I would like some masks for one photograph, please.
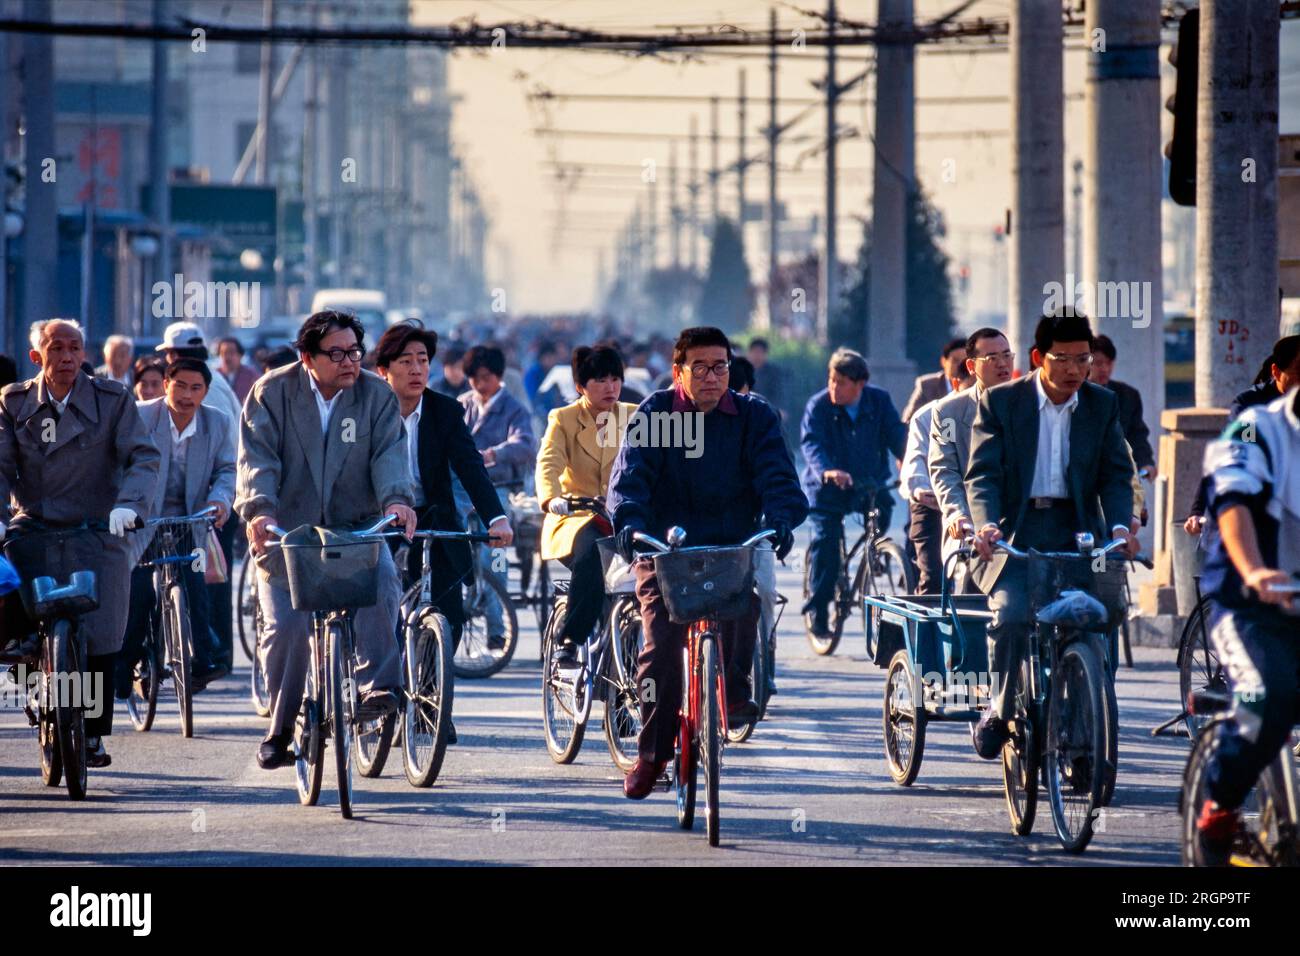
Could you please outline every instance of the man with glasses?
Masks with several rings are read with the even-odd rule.
[[[992,705],[972,730],[976,750],[985,760],[997,757],[1008,736],[1006,720],[1011,716],[1017,679],[1030,623],[1027,570],[1024,562],[1010,562],[993,545],[1004,538],[1019,549],[1075,550],[1074,533],[1091,532],[1100,543],[1112,538],[1123,540],[1129,556],[1137,554],[1138,542],[1131,532],[1134,464],[1120,424],[1118,403],[1113,392],[1086,380],[1091,362],[1092,333],[1088,320],[1079,314],[1044,316],[1035,330],[1033,353],[1038,368],[1028,376],[982,391],[974,421],[971,449],[964,485],[975,532],[974,547],[983,561],[974,568],[974,580],[989,597],[993,619],[988,631],[990,669],[998,688]]]
[[[681,660],[687,627],[670,622],[651,560],[637,560],[632,536],[639,530],[663,540],[669,528],[680,525],[687,533],[686,545],[736,545],[763,528],[776,530],[775,557],[783,560],[793,545],[793,529],[804,520],[807,509],[790,456],[782,439],[778,415],[766,402],[729,390],[730,342],[717,327],[684,329],[673,348],[673,388],[653,392],[630,418],[626,438],[610,473],[608,506],[616,532],[616,547],[635,569],[645,644],[638,661],[637,686],[654,691],[644,693],[637,762],[625,778],[624,793],[633,800],[646,797],[672,754],[683,685]],[[758,708],[751,698],[750,675],[760,600],[754,595],[748,614],[740,620],[721,622],[728,719],[732,725],[754,720]],[[636,437],[668,430],[645,427],[636,419],[657,423],[666,415],[682,422],[670,432],[686,436],[685,416],[696,416],[690,432],[699,442],[663,443]]]
[[[295,343],[300,361],[267,373],[256,383],[245,404],[241,422],[235,508],[244,520],[259,574],[258,594],[265,621],[261,647],[271,702],[271,726],[256,758],[263,769],[274,769],[292,762],[290,744],[305,685],[310,614],[292,609],[283,555],[279,548],[268,548],[270,524],[290,530],[300,526],[357,527],[373,523],[378,514],[394,514],[409,537],[416,527],[408,448],[396,397],[384,380],[362,368],[364,330],[357,318],[349,313],[322,311],[305,320]],[[378,603],[355,614],[362,719],[375,719],[396,711],[400,676],[396,631],[400,586],[390,551],[380,548]]]

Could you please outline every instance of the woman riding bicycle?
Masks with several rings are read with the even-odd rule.
[[[595,514],[573,514],[565,496],[602,497],[607,493],[611,469],[625,435],[628,417],[636,406],[618,401],[624,378],[623,360],[612,346],[575,348],[571,361],[573,378],[579,397],[575,402],[550,412],[536,467],[535,481],[539,505],[546,514],[542,529],[541,558],[558,560],[572,571],[566,620],[562,621],[559,663],[576,663],[576,647],[587,638],[600,613],[604,594],[602,567],[595,541],[613,533],[606,519]]]
[[[1209,795],[1201,807],[1186,808],[1197,814],[1195,855],[1201,865],[1226,865],[1240,825],[1239,809],[1262,771],[1276,756],[1295,724],[1297,676],[1300,671],[1300,652],[1295,639],[1300,626],[1300,614],[1292,603],[1295,595],[1270,591],[1270,585],[1294,583],[1293,575],[1300,571],[1300,389],[1294,389],[1265,406],[1247,409],[1206,451],[1204,471],[1210,478],[1210,509],[1221,535],[1209,557],[1200,582],[1211,602],[1211,639],[1226,669],[1235,700],[1234,719],[1220,723],[1218,746],[1210,758],[1205,778]]]

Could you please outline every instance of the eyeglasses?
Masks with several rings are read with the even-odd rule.
[[[693,377],[703,379],[710,373],[714,378],[721,379],[729,375],[729,362],[720,362],[709,365],[702,362],[692,364],[689,368]]]
[[[1092,364],[1093,358],[1092,353],[1085,353],[1077,355],[1062,355],[1048,352],[1044,357],[1050,359],[1055,362],[1080,368],[1085,368]]]
[[[335,364],[341,364],[345,358],[349,359],[355,363],[360,363],[365,353],[365,349],[361,347],[356,347],[349,349],[342,349],[336,348],[318,352],[320,354],[327,356],[330,361]]]
[[[1013,352],[1008,350],[982,355],[976,355],[972,357],[975,361],[985,360],[986,361],[993,361],[1008,362],[1012,360],[1013,356]]]

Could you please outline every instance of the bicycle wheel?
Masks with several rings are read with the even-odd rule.
[[[1109,674],[1104,674],[1103,695],[1105,726],[1105,760],[1103,768],[1103,781],[1102,806],[1108,806],[1112,801],[1117,778],[1119,717],[1117,696],[1113,681],[1109,679]]]
[[[429,611],[420,616],[418,625],[406,627],[404,682],[405,709],[403,714],[402,747],[407,780],[414,786],[424,788],[431,787],[439,774],[445,755],[447,734],[454,698],[454,686],[452,662],[454,655],[450,625],[442,615]]]
[[[257,589],[257,576],[254,562],[250,555],[242,562],[238,585],[238,600],[236,618],[240,642],[245,653],[252,661],[255,657],[259,608]]]
[[[624,598],[616,602],[609,619],[610,636],[609,665],[605,679],[605,737],[610,754],[616,767],[624,773],[630,772],[636,762],[641,725],[640,700],[636,680],[639,656],[643,645],[641,621],[635,600]]]
[[[340,811],[344,819],[351,819],[353,795],[352,778],[352,749],[353,719],[356,713],[356,692],[349,643],[345,639],[343,622],[333,621],[327,627],[327,648],[331,746],[334,752],[337,776]]]
[[[698,759],[695,743],[691,738],[689,724],[684,718],[679,718],[678,735],[674,751],[673,776],[676,798],[677,816],[679,828],[686,830],[692,829],[694,821],[697,790]]]
[[[896,652],[890,662],[884,691],[883,714],[885,752],[889,771],[893,781],[902,786],[910,786],[915,780],[921,765],[924,751],[926,728],[926,715],[922,701],[918,699],[915,691],[916,680],[910,655],[906,649]]]
[[[1203,599],[1189,616],[1181,634],[1177,659],[1179,668],[1179,680],[1181,703],[1185,710],[1192,690],[1207,689],[1224,694],[1228,692],[1227,678],[1217,653],[1210,639],[1208,623],[1208,603]],[[1208,718],[1186,713],[1185,722],[1189,735],[1195,739],[1200,730],[1207,722]]]
[[[1010,737],[1003,746],[1002,757],[1005,797],[1013,833],[1019,836],[1025,836],[1032,832],[1037,806],[1042,733],[1038,706],[1030,694],[1028,663],[1022,663],[1015,698]]]
[[[827,656],[833,653],[839,643],[843,626],[843,616],[840,611],[839,585],[828,609],[828,622],[829,632],[823,637],[816,636],[813,630],[813,615],[810,611],[804,614],[805,631],[810,645],[815,653],[822,656]],[[803,598],[805,605],[811,594],[811,572],[812,558],[810,548],[805,555],[805,568],[803,584]]]
[[[354,758],[358,772],[365,778],[377,778],[381,775],[390,752],[396,730],[397,714],[390,714],[385,718],[357,723],[352,737],[354,745]]]
[[[743,743],[751,737],[761,716],[766,699],[766,654],[762,646],[764,642],[761,633],[756,638],[751,669],[751,683],[754,699],[758,707],[758,714],[753,721],[736,726],[728,725],[726,738],[729,743]]]
[[[257,643],[250,670],[251,698],[255,712],[261,717],[269,717],[271,707],[270,692],[266,677],[262,656],[260,624],[260,610],[259,613],[259,630],[256,637]]]
[[[555,763],[568,764],[574,760],[581,747],[585,733],[584,711],[589,712],[584,699],[589,692],[588,669],[590,663],[584,660],[581,668],[559,669],[556,659],[559,647],[558,625],[566,616],[568,597],[559,596],[551,619],[553,626],[544,633],[543,646],[542,690],[544,735],[549,754]],[[579,650],[580,660],[585,658],[584,651]]]
[[[1066,852],[1079,853],[1085,849],[1093,834],[1096,811],[1100,808],[1104,786],[1105,724],[1102,664],[1091,645],[1081,641],[1072,641],[1062,651],[1053,669],[1048,707],[1044,760],[1048,795],[1057,836]]]
[[[307,688],[295,722],[294,739],[295,757],[295,777],[301,805],[314,805],[318,802],[323,774],[324,737],[322,723],[320,688],[314,674],[309,670]],[[314,633],[309,639],[316,640]]]
[[[542,559],[539,551],[535,553],[538,566],[536,577],[536,589],[531,602],[536,619],[539,634],[545,633],[552,611],[552,603],[554,599],[554,594],[549,572],[548,562]]]
[[[465,601],[466,620],[462,630],[462,638],[456,653],[453,664],[456,676],[468,679],[486,678],[500,671],[509,663],[515,652],[518,640],[517,616],[508,591],[494,575],[481,571],[466,590]],[[500,605],[504,629],[504,646],[497,649],[488,647],[488,637],[486,611],[489,593],[495,596]]]
[[[47,634],[42,642],[40,684],[37,694],[36,707],[41,776],[44,784],[49,787],[58,787],[62,781],[62,763],[55,710],[51,705],[53,699],[55,666],[53,660],[53,645]]]
[[[1131,642],[1130,625],[1130,620],[1126,610],[1121,622],[1120,631],[1120,636],[1124,660],[1127,667],[1131,669],[1134,668]]]
[[[183,586],[178,580],[165,586],[163,621],[165,651],[178,706],[182,737],[191,738],[193,733],[192,718],[191,641],[187,601]]]
[[[83,708],[77,696],[85,697],[88,684],[76,632],[68,619],[58,619],[52,626],[49,636],[52,646],[52,658],[55,676],[53,702],[60,760],[69,797],[75,800],[83,799],[87,791],[86,739]],[[74,685],[78,686],[80,694],[73,694]]]
[[[1204,718],[1200,723],[1200,729],[1193,739],[1193,745],[1183,776],[1183,785],[1180,795],[1180,809],[1182,814],[1181,839],[1181,861],[1183,866],[1198,867],[1214,865],[1212,861],[1204,860],[1198,850],[1199,842],[1196,838],[1196,822],[1205,801],[1209,796],[1206,774],[1208,767],[1219,748],[1219,724],[1228,719],[1226,714]]]
[[[705,787],[705,814],[706,834],[709,845],[715,847],[719,845],[720,813],[719,798],[723,733],[721,673],[716,638],[711,633],[700,636],[701,673],[700,678],[701,723],[700,728],[700,761]]]
[[[146,732],[150,730],[156,714],[156,709],[159,678],[162,673],[155,636],[151,633],[147,633],[143,642],[141,657],[134,666],[130,694],[126,702],[126,708],[133,727],[140,732]]]
[[[859,565],[855,585],[855,606],[865,595],[904,595],[916,592],[916,571],[907,560],[902,547],[891,539],[879,537],[870,547],[866,556]]]

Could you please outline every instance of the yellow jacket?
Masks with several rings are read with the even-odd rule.
[[[580,397],[577,401],[549,413],[548,424],[537,459],[535,481],[538,502],[543,511],[552,498],[565,495],[600,497],[607,493],[611,470],[625,434],[628,418],[637,406],[627,403],[617,403],[604,428],[599,426],[586,399]],[[571,555],[576,534],[594,518],[589,514],[558,516],[547,512],[544,519],[541,538],[541,555],[543,559],[556,559]]]

